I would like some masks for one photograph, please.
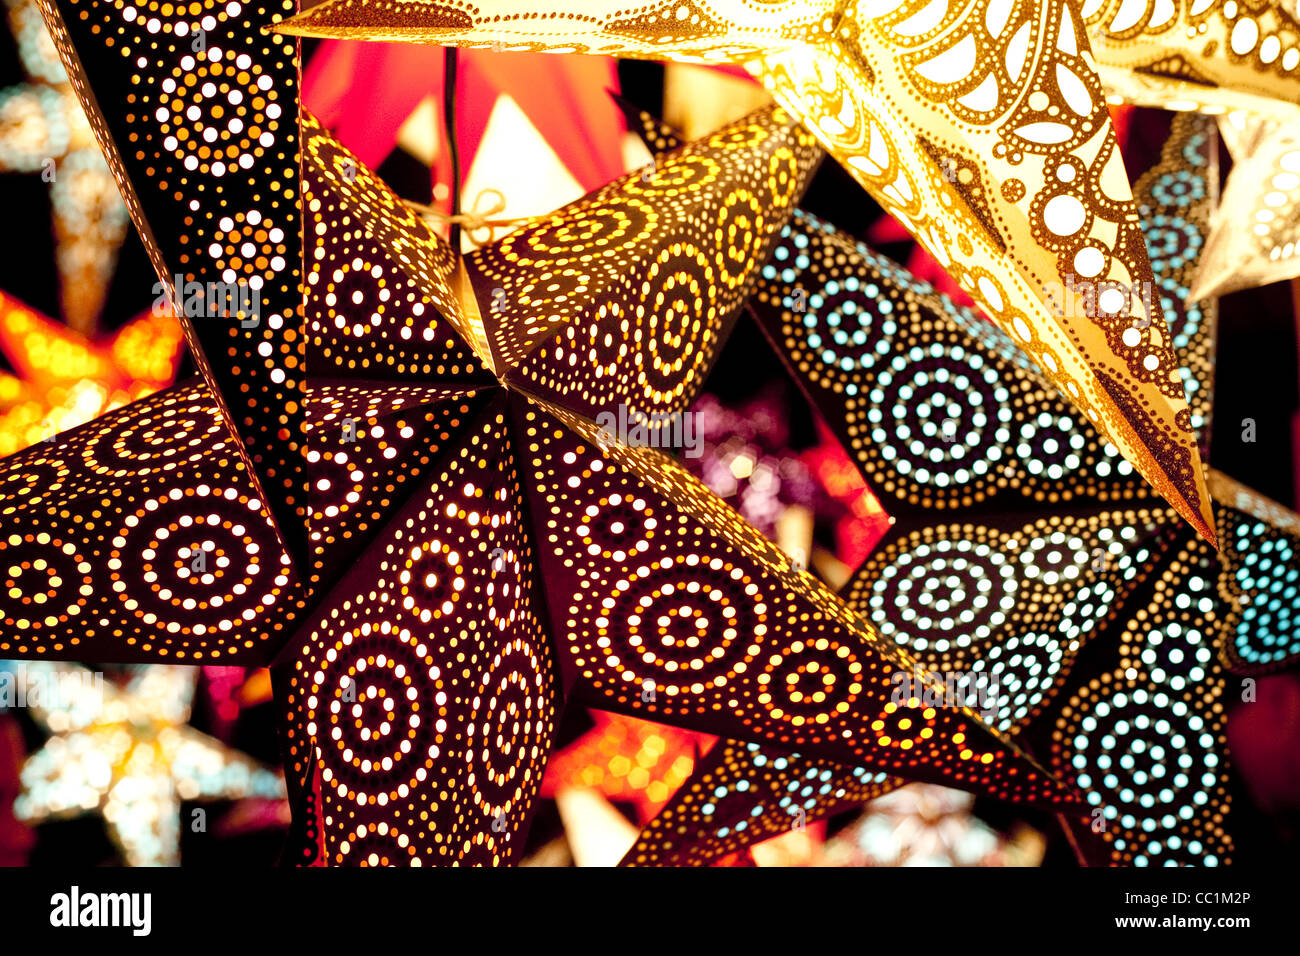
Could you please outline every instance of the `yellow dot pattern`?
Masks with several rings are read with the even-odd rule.
[[[182,316],[192,354],[237,442],[236,451],[245,461],[257,496],[265,500],[280,539],[297,559],[305,556],[306,481],[302,449],[304,340],[302,327],[297,102],[298,55],[295,42],[260,30],[294,11],[290,0],[135,4],[81,0],[41,0],[42,11],[71,80],[165,289],[182,306],[193,297],[183,289],[186,282],[217,283],[245,291],[246,313],[221,304],[214,315]]]
[[[187,663],[267,661],[288,636],[306,604],[306,594],[278,540],[266,505],[255,494],[236,444],[205,384],[179,385],[5,459],[0,478],[0,652],[8,656]]]
[[[286,711],[287,778],[301,812],[295,819],[295,851],[303,864],[319,859],[333,865],[503,865],[517,858],[551,745],[558,703],[557,677],[533,582],[536,568],[524,517],[519,475],[511,465],[510,436],[504,401],[498,400],[480,417],[372,545],[373,560],[358,562],[308,624],[305,638],[276,676]]]

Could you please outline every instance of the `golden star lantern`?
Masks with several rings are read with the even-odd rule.
[[[1267,115],[1283,109],[1294,113],[1300,94],[1300,25],[1294,17],[1294,4],[1275,0],[1245,3],[1234,0],[1084,0],[1081,11],[1106,92],[1134,104],[1174,110],[1221,114],[1232,109]]]
[[[1209,235],[1192,292],[1194,296],[1217,295],[1300,276],[1300,110],[1287,119],[1265,118],[1237,112],[1221,118],[1219,126],[1234,162],[1223,191],[1221,203],[1213,231]]]
[[[187,725],[197,670],[156,664],[140,668],[124,689],[80,666],[35,662],[20,665],[19,677],[30,713],[53,736],[25,762],[20,773],[23,790],[15,802],[17,818],[32,823],[96,813],[103,817],[111,837],[131,866],[179,864],[182,800],[191,801],[285,796],[282,776]]]
[[[478,5],[437,0],[329,0],[275,27],[297,35],[409,41],[744,64],[944,267],[956,282],[1044,368],[1058,386],[1203,536],[1214,541],[1213,517],[1169,332],[1151,293],[1155,286],[1129,185],[1079,12],[1064,2],[926,2],[922,0],[788,0],[756,7],[737,0],[708,5],[670,0],[628,10],[609,0],[590,0],[563,11],[539,0],[506,0]]]
[[[1267,0],[1249,4],[1231,0],[1087,0],[1080,8],[1109,100],[1221,116],[1220,128],[1234,161],[1191,293],[1195,300],[1300,276],[1297,240],[1300,230],[1300,134],[1300,27],[1292,0]]]

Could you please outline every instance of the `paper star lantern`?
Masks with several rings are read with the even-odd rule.
[[[1219,556],[1223,570],[1218,581],[1225,619],[1222,655],[1229,669],[1238,674],[1261,674],[1295,666],[1300,660],[1300,637],[1296,627],[1300,611],[1300,517],[1288,509],[1212,469],[1209,476],[1216,500],[1222,503],[1229,532]]]
[[[160,389],[172,382],[180,356],[181,336],[175,320],[169,316],[145,313],[104,341],[93,340],[30,309],[0,291],[0,349],[18,375],[0,375],[0,454],[9,454]]]
[[[1237,0],[1140,0],[1088,0],[1080,8],[1101,78],[1109,94],[1130,103],[1167,109],[1211,113],[1242,110],[1265,114],[1281,109],[1295,113],[1300,96],[1300,28],[1289,0],[1262,0],[1256,3],[1242,3]]]
[[[85,668],[37,661],[20,665],[19,676],[29,712],[53,736],[24,762],[21,772],[23,790],[14,803],[18,818],[32,824],[91,813],[102,815],[114,843],[121,849],[129,866],[178,865],[182,800],[191,801],[283,796],[282,776],[187,726],[196,677],[193,668],[143,667],[122,689]]]
[[[1300,276],[1300,135],[1297,131],[1300,115],[1298,110],[1295,116],[1279,120],[1236,114],[1221,119],[1220,126],[1235,162],[1225,185],[1217,225],[1208,238],[1194,286],[1195,294],[1221,294]]]
[[[546,50],[745,64],[874,197],[1033,358],[1081,411],[1200,533],[1213,542],[1213,519],[1167,329],[1150,301],[1153,280],[1128,182],[1078,11],[1066,3],[996,4],[983,16],[969,8],[909,0],[867,3],[802,0],[762,9],[734,0],[707,6],[666,0],[629,11],[608,0],[591,0],[562,12],[535,0],[500,0],[475,7],[430,0],[328,0],[276,27],[299,35],[431,42],[469,46],[498,43],[517,50]]]
[[[603,712],[592,712],[594,727],[575,742],[553,756],[548,765],[542,789],[542,796],[552,797],[561,790],[597,789],[611,800],[632,801],[643,822],[651,818],[691,773],[697,748],[712,741],[706,736],[687,733],[672,727]]]
[[[1214,478],[1220,523],[1241,537],[1221,558],[1187,532],[1095,431],[1079,420],[1010,338],[829,226],[799,212],[785,231],[756,295],[758,317],[815,404],[824,411],[897,523],[846,589],[852,605],[937,673],[984,675],[996,723],[1086,788],[1094,811],[1087,828],[1106,840],[1117,863],[1226,862],[1227,763],[1222,731],[1228,682],[1219,662],[1246,673],[1296,663],[1300,646],[1286,634],[1298,605],[1295,518],[1283,508]],[[1141,179],[1137,191],[1178,347],[1191,356],[1183,367],[1208,425],[1214,303],[1182,304],[1214,198],[1215,170],[1211,121],[1179,117],[1160,164]],[[693,779],[641,836],[627,863],[713,858],[744,844],[708,835]],[[813,765],[802,758],[790,762],[769,786],[772,792],[823,779],[824,792],[808,789],[808,817],[847,809],[848,768]],[[744,794],[761,763],[738,748],[731,760],[707,758],[696,774],[704,792]],[[789,807],[764,806],[749,823],[751,834],[789,825]],[[1165,726],[1157,749],[1148,749],[1142,729]],[[1119,743],[1100,746],[1096,735],[1108,731]]]
[[[62,314],[72,328],[84,334],[91,333],[103,304],[127,225],[126,210],[116,190],[113,178],[96,144],[84,114],[43,23],[35,0],[7,0],[10,26],[28,82],[0,91],[0,172],[39,172],[49,184],[57,262],[61,282],[60,303]]]
[[[224,428],[222,417],[239,407],[199,388],[143,404],[8,465],[22,510],[45,517],[50,539],[9,539],[14,555],[43,549],[81,593],[13,586],[7,614],[29,622],[16,653],[85,653],[230,663],[263,661],[280,651],[274,678],[284,720],[290,798],[296,803],[293,860],[304,862],[503,863],[517,858],[562,698],[703,730],[791,742],[1012,799],[1059,805],[1074,798],[963,711],[937,711],[886,702],[887,674],[908,664],[664,454],[626,445],[591,419],[620,406],[644,416],[681,410],[691,399],[762,258],[819,158],[811,138],[779,110],[749,118],[667,158],[652,174],[631,176],[460,260],[410,209],[311,120],[272,136],[272,146],[301,142],[303,181],[286,176],[274,195],[303,199],[307,301],[302,331],[281,325],[289,359],[304,339],[314,378],[297,409],[274,408]],[[303,575],[273,535],[277,501],[258,497],[250,474],[301,442],[312,492]],[[86,67],[83,86],[151,89],[174,68],[198,69],[178,43],[189,27],[176,23],[143,67],[115,52]],[[260,21],[223,8],[221,43],[207,30],[209,64],[256,53],[243,68],[250,96],[285,49],[253,39]],[[208,379],[255,408],[279,394],[232,374],[248,355],[276,351],[269,340],[208,353]],[[241,202],[281,168],[259,158],[227,184]],[[55,35],[75,42],[84,65],[101,41],[48,9]],[[97,497],[97,520],[72,522],[57,495]],[[145,217],[156,234],[189,236],[165,202]],[[101,456],[140,457],[126,489]],[[232,456],[272,435],[265,459]],[[112,153],[115,118],[96,125]],[[39,586],[37,567],[6,556]],[[305,440],[291,430],[290,413],[306,420]]]

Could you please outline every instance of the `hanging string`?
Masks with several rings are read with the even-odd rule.
[[[478,193],[470,210],[449,215],[427,205],[408,200],[407,205],[427,221],[433,223],[449,223],[454,230],[463,226],[470,239],[478,246],[492,241],[498,228],[510,228],[523,224],[541,221],[547,217],[494,218],[506,209],[506,198],[502,192],[494,188],[487,188]],[[480,208],[487,199],[491,204],[485,208]]]
[[[407,200],[407,205],[427,221],[449,223],[449,241],[452,250],[459,255],[461,248],[461,234],[463,226],[472,241],[480,246],[493,240],[496,228],[506,228],[537,221],[545,217],[495,218],[506,209],[505,195],[494,188],[485,189],[477,195],[470,213],[462,213],[460,208],[461,188],[460,161],[456,129],[456,91],[458,72],[458,47],[449,46],[444,49],[444,114],[446,147],[451,169],[450,200],[450,215],[431,206]],[[479,209],[483,199],[495,197],[487,209]]]
[[[459,255],[461,248],[460,195],[461,184],[459,155],[455,120],[458,47],[447,46],[444,55],[444,110],[445,136],[451,169],[450,200],[450,244],[453,251]]]

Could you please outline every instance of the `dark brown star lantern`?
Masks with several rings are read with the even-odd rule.
[[[0,541],[23,578],[2,591],[5,655],[190,662],[273,662],[294,812],[294,863],[506,863],[518,857],[561,707],[574,701],[1021,802],[1067,806],[1075,796],[964,709],[925,705],[930,677],[684,471],[663,449],[685,434],[679,422],[820,156],[811,137],[779,109],[763,110],[461,258],[404,203],[305,114],[294,123],[293,47],[261,36],[272,10],[201,4],[207,67],[191,55],[193,25],[149,14],[106,29],[100,19],[122,14],[74,1],[44,10],[126,192],[164,194],[131,206],[162,275],[173,257],[198,282],[255,274],[274,242],[300,228],[304,246],[285,255],[284,277],[301,275],[306,300],[251,331],[220,316],[190,322],[205,380],[146,400],[4,462],[5,517],[41,531]],[[166,118],[196,105],[218,124],[181,128]],[[291,524],[301,529],[304,556],[275,537]],[[240,157],[244,134],[261,145],[250,167]],[[203,69],[194,104],[175,94]],[[302,170],[268,150],[297,147]],[[897,674],[918,684],[900,697]],[[240,242],[219,244],[238,225]]]
[[[407,322],[416,362],[467,369],[458,433],[406,502],[327,598],[276,673],[288,715],[292,786],[315,813],[301,817],[303,856],[345,861],[502,862],[517,852],[561,704],[572,701],[784,746],[794,743],[1015,799],[1053,803],[1066,795],[964,713],[896,707],[889,674],[911,666],[659,449],[629,445],[617,430],[593,421],[616,407],[646,424],[646,444],[673,433],[669,420],[690,402],[751,280],[733,250],[775,230],[809,175],[817,153],[809,140],[774,110],[757,114],[659,163],[648,182],[635,175],[465,258],[472,299],[455,295],[456,269],[439,255],[394,255],[381,264],[377,236],[419,235],[417,250],[440,242],[415,218],[364,226],[365,239],[327,250],[307,272],[320,289],[359,255],[358,277],[399,275],[390,299],[387,280],[352,287],[353,317],[423,288],[425,327]],[[398,208],[387,189],[316,131],[303,133],[309,155],[326,158],[308,169],[305,191],[337,235],[366,211]],[[326,308],[310,310],[314,343],[339,324]],[[345,374],[357,348],[334,336],[334,373]],[[476,385],[487,368],[508,388]],[[440,343],[469,346],[479,366]],[[669,202],[652,202],[658,179]],[[771,171],[754,184],[754,168]]]
[[[259,25],[294,13],[293,0],[122,6],[90,0],[38,0],[44,18],[160,280],[160,300],[176,304],[194,360],[237,440],[231,448],[246,463],[247,483],[270,514],[275,532],[297,565],[306,557],[306,480],[302,446],[305,388],[300,246],[297,40],[261,34]]]

